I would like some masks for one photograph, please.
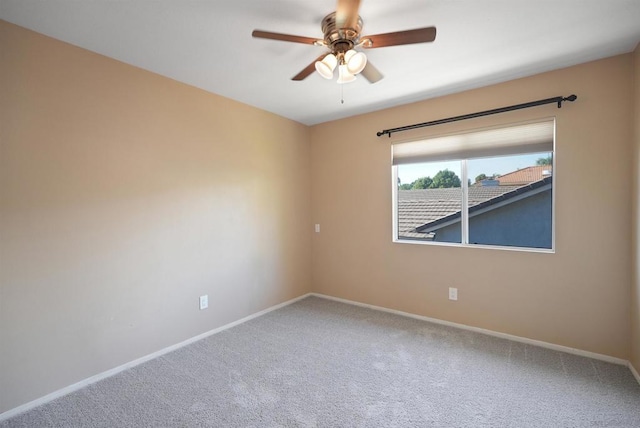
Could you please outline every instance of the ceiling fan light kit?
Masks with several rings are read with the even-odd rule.
[[[325,79],[333,79],[335,68],[338,67],[338,84],[353,82],[360,73],[372,84],[382,79],[383,75],[368,61],[366,55],[354,48],[362,48],[367,49],[418,43],[425,43],[434,41],[436,36],[436,28],[432,27],[360,37],[363,24],[362,18],[358,14],[360,0],[338,0],[336,11],[329,14],[322,20],[321,26],[324,36],[322,40],[306,37],[256,30],[252,32],[253,37],[315,45],[328,48],[329,52],[321,56],[291,79],[297,81],[305,79],[315,70]]]
[[[320,61],[316,61],[315,65],[316,70],[323,78],[331,80],[334,76],[334,70],[339,63],[339,75],[337,83],[348,83],[356,80],[355,74],[356,75],[363,71],[367,63],[367,59],[365,54],[352,49],[344,53],[338,53],[338,56],[331,53],[327,55]]]
[[[345,53],[344,58],[347,65],[349,71],[353,74],[359,74],[365,67],[367,63],[367,58],[365,54],[351,49]]]
[[[320,61],[316,61],[315,64],[316,71],[323,77],[326,79],[333,79],[333,73],[337,65],[337,57],[332,54],[328,54]]]
[[[337,81],[338,84],[350,83],[356,80],[356,76],[350,72],[347,65],[342,63],[339,67],[339,75]]]

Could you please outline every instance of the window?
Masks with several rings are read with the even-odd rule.
[[[394,186],[394,241],[457,244],[467,246],[491,246],[495,247],[552,250],[554,238],[553,206],[554,146],[555,120],[514,125],[506,128],[480,130],[466,133],[397,144],[392,147]]]

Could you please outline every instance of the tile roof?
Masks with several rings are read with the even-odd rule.
[[[433,232],[421,232],[416,229],[424,229],[428,226],[435,226],[460,216],[462,193],[462,188],[448,188],[442,189],[398,190],[398,236],[405,238],[412,238],[429,239],[434,237]],[[552,178],[550,176],[532,183],[527,183],[523,185],[505,185],[484,187],[480,186],[473,186],[468,188],[469,193],[468,200],[470,212],[523,194],[551,183]]]
[[[522,185],[527,184],[541,180],[551,175],[553,169],[552,165],[537,165],[523,168],[503,175],[496,178],[498,179],[500,186],[507,185]]]
[[[412,231],[419,227],[461,210],[462,188],[439,188],[437,189],[403,190],[399,190],[398,197],[398,230],[401,236],[409,236],[405,234]],[[470,207],[502,195],[516,189],[521,186],[492,186],[488,187],[469,187],[469,194],[468,199]],[[424,233],[420,233],[419,237],[424,237]]]

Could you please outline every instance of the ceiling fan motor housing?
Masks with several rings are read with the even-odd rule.
[[[323,19],[322,24],[322,29],[324,36],[324,41],[334,54],[343,54],[358,44],[363,24],[363,20],[359,16],[356,24],[356,28],[339,28],[336,19],[336,12],[332,12]]]

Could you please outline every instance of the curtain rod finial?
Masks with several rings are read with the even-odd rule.
[[[558,101],[558,108],[561,108],[562,106],[562,102],[567,101],[573,102],[574,101],[578,98],[577,97],[575,94],[571,94],[571,95],[567,97],[563,97],[562,99]]]

